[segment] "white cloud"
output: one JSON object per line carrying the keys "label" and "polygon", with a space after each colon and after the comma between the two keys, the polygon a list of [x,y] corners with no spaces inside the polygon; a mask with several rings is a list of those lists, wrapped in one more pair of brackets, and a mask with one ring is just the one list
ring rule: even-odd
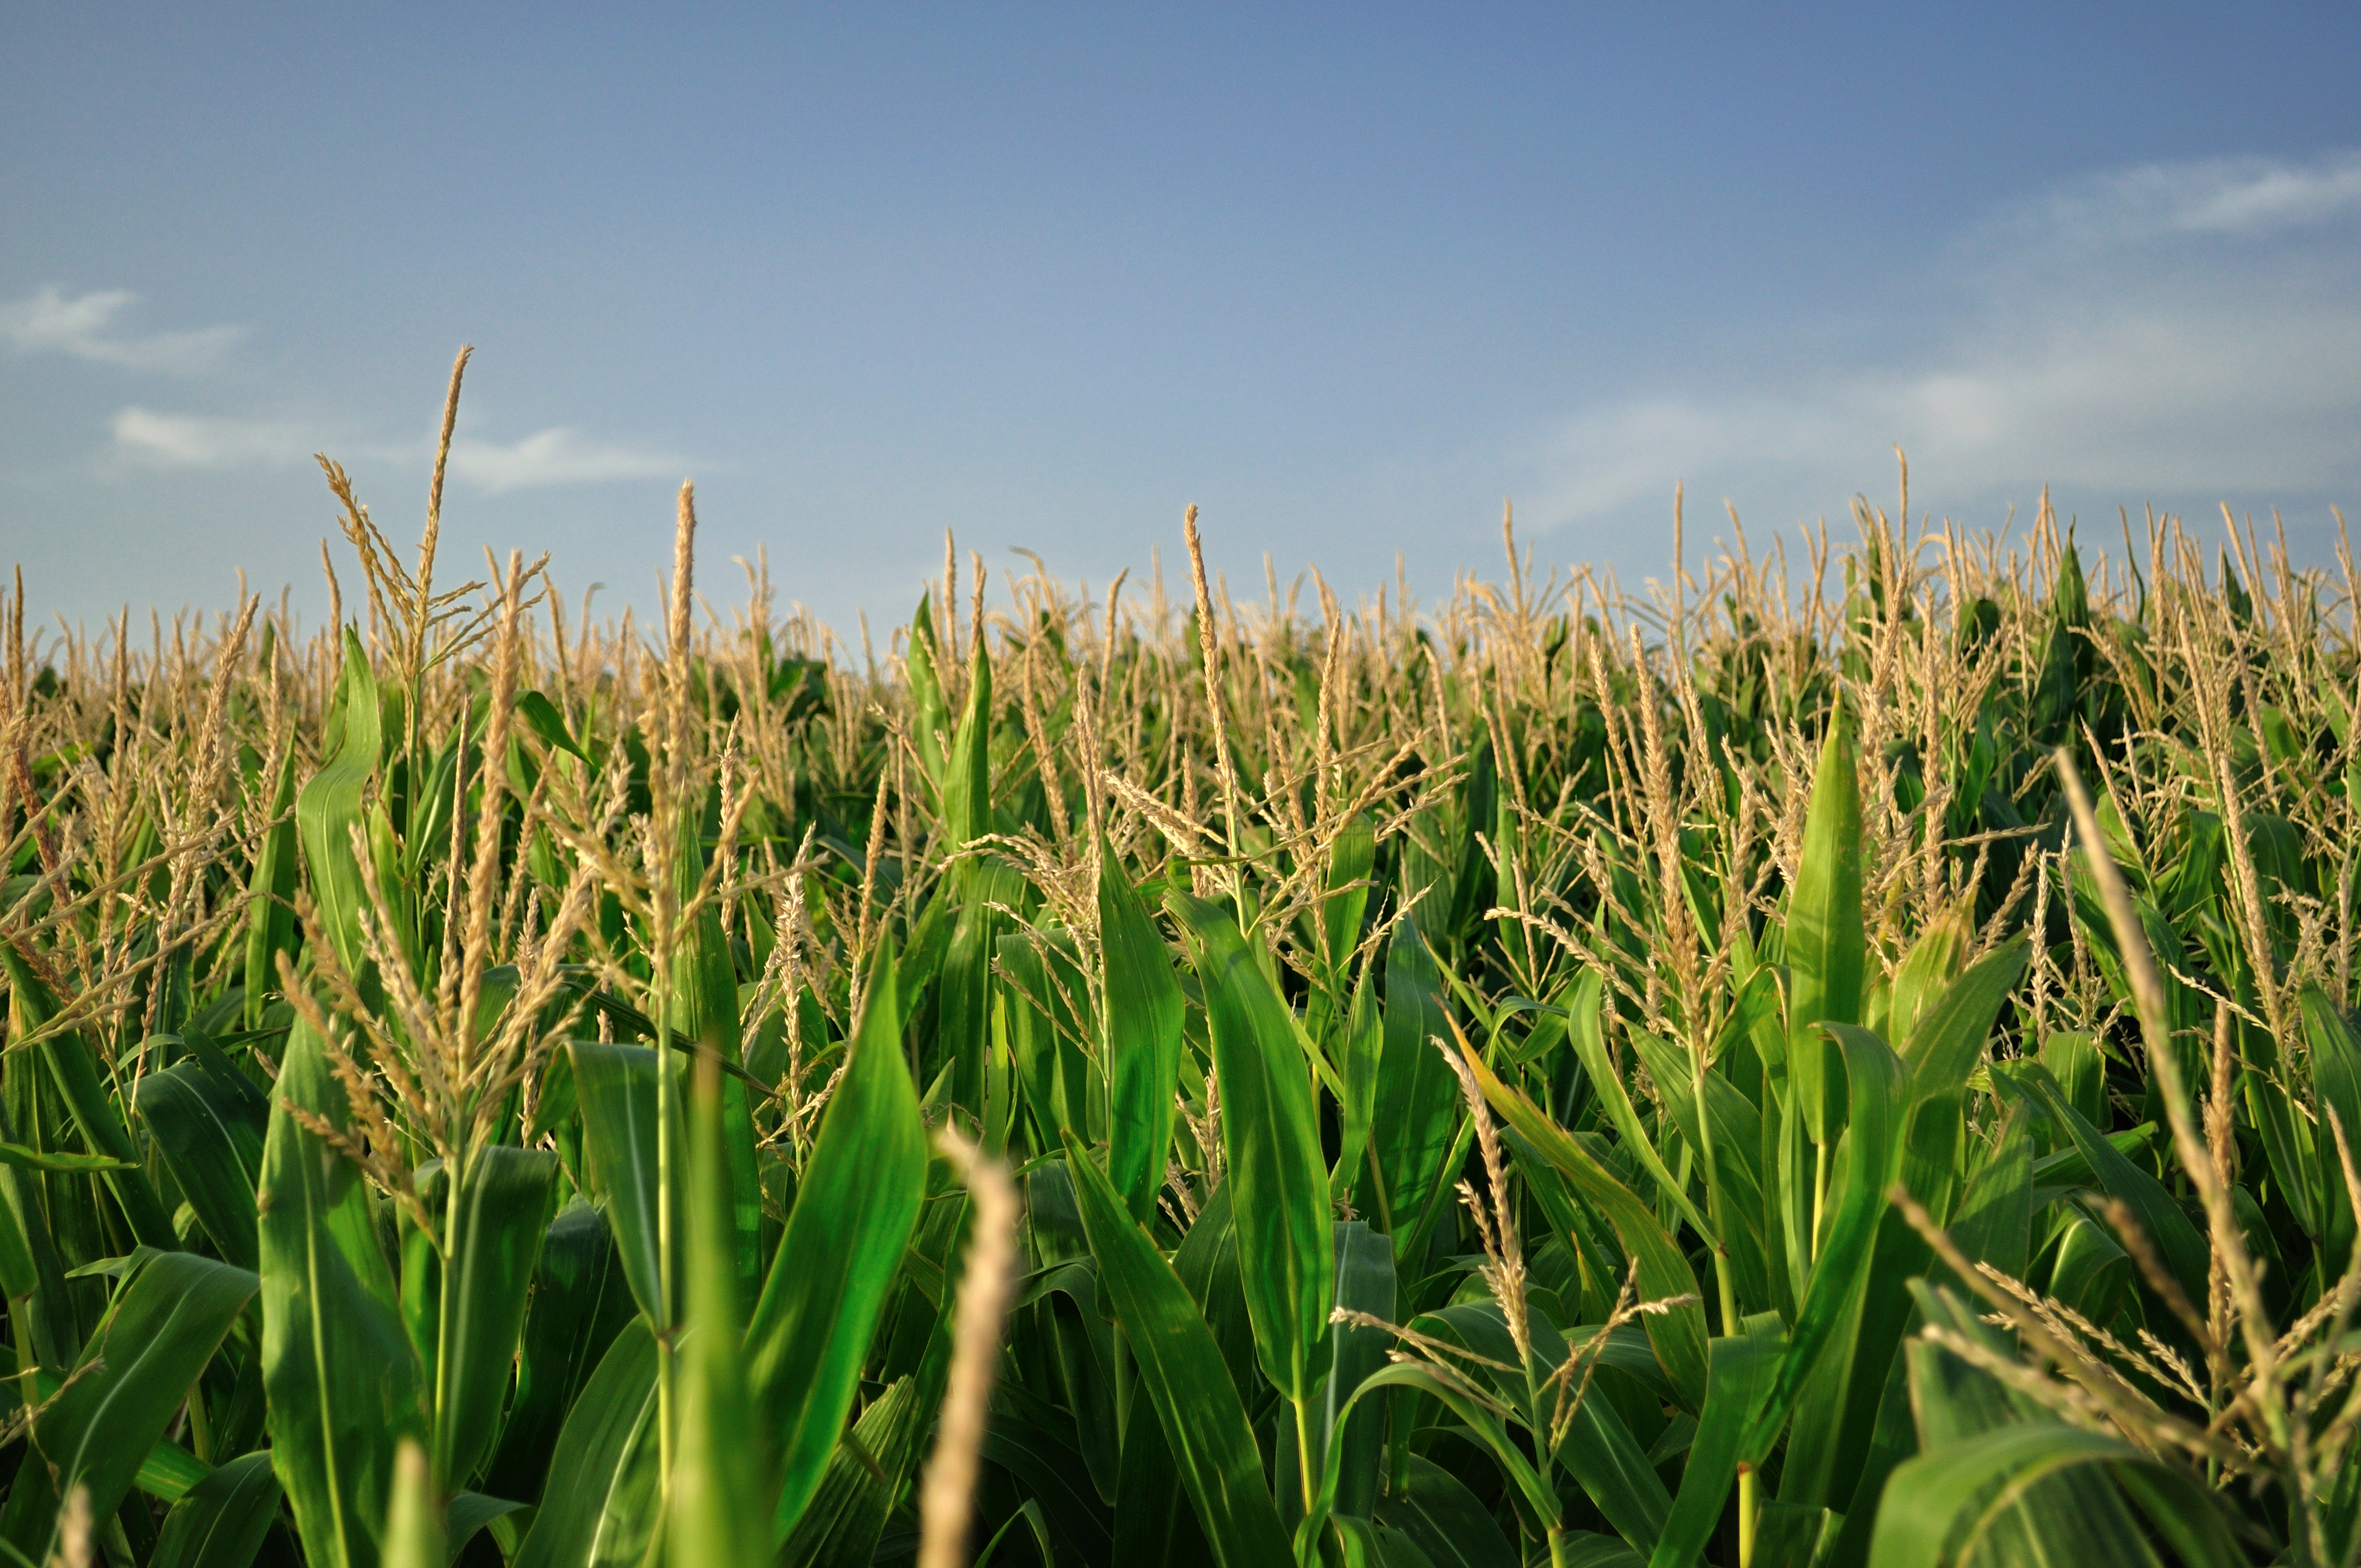
{"label": "white cloud", "polygon": [[1771,509],[1774,523],[1837,510],[1841,498],[1889,476],[1894,444],[1908,451],[1920,493],[1981,501],[2046,481],[2081,486],[2131,505],[2171,496],[2316,495],[2361,482],[2361,252],[2349,231],[2361,217],[2361,154],[2345,153],[2303,165],[2249,159],[2150,166],[2072,182],[1965,233],[1928,291],[1943,302],[1929,330],[1924,302],[1870,323],[1872,338],[1916,341],[1915,350],[1807,365],[1777,386],[1748,365],[1706,365],[1707,381],[1577,411],[1536,452],[1542,520],[1568,524],[1649,523],[1665,516],[1675,480],[1686,477],[1692,497],[1731,495],[1744,513]]}
{"label": "white cloud", "polygon": [[212,418],[156,412],[136,404],[123,409],[109,422],[115,445],[119,454],[158,466],[186,468],[224,468],[254,466],[283,466],[305,460],[315,446],[296,425],[269,421]]}
{"label": "white cloud", "polygon": [[75,358],[137,370],[195,373],[212,367],[243,334],[242,327],[221,325],[198,330],[135,334],[119,330],[118,319],[139,297],[121,290],[93,291],[69,298],[54,286],[46,286],[23,300],[0,302],[0,334],[19,352],[62,354]]}
{"label": "white cloud", "polygon": [[591,441],[571,428],[552,426],[507,445],[471,439],[454,441],[450,457],[451,472],[489,493],[563,485],[673,476],[683,472],[684,461],[677,456],[621,444]]}

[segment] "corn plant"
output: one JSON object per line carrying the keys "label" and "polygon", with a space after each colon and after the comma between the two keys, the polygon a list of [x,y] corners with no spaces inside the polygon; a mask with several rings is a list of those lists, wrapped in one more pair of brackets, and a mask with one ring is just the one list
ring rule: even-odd
{"label": "corn plant", "polygon": [[761,561],[728,613],[697,592],[694,496],[684,488],[659,625],[570,613],[545,560],[448,580],[438,458],[417,549],[397,549],[336,466],[325,627],[247,598],[225,616],[28,631],[20,583],[0,628],[1,1287],[7,1307],[0,1544],[24,1563],[607,1564],[1596,1565],[2360,1561],[2354,974],[2361,594],[2348,556],[2310,571],[2230,519],[2217,562],[2174,520],[2150,518],[2103,555],[2048,512],[2015,544],[1857,503],[1853,547],[1720,552],[1637,596],[1590,571],[1541,573],[1505,522],[1506,575],[1422,607],[1400,585],[1348,608],[1314,575],[1246,602],[1206,570],[1192,510],[1185,587],[1074,585],[947,557],[905,627],[853,648],[777,600]]}

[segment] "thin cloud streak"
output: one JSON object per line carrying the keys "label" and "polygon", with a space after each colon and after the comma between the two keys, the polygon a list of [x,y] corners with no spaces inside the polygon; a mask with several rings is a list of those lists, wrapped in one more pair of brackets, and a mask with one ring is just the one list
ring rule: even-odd
{"label": "thin cloud streak", "polygon": [[[344,454],[360,462],[415,464],[432,455],[433,443],[374,444],[333,438],[316,427],[268,418],[222,418],[160,412],[135,404],[119,411],[109,422],[115,454],[148,466],[181,469],[283,468],[309,462],[316,451]],[[488,495],[569,485],[675,477],[686,471],[686,461],[675,455],[592,440],[567,427],[551,427],[506,444],[470,438],[454,441],[449,470],[460,482]]]}
{"label": "thin cloud streak", "polygon": [[169,468],[217,469],[254,466],[285,467],[307,460],[318,444],[295,425],[279,422],[214,418],[159,412],[132,404],[118,411],[109,422],[115,448],[120,455],[148,465]]}
{"label": "thin cloud streak", "polygon": [[489,494],[555,486],[678,476],[686,468],[685,461],[676,455],[590,440],[568,427],[551,427],[505,445],[475,440],[455,440],[450,456],[450,471]]}
{"label": "thin cloud streak", "polygon": [[23,300],[0,302],[0,334],[20,354],[53,354],[137,371],[197,374],[214,367],[244,335],[243,327],[220,325],[197,330],[134,334],[119,330],[118,320],[140,297],[126,290],[97,291],[69,297],[55,286],[45,286]]}

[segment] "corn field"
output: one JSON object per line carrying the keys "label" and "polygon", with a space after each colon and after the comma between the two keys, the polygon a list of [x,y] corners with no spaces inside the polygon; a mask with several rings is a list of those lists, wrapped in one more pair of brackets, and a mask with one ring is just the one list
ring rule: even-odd
{"label": "corn field", "polygon": [[1449,1568],[2060,1563],[2354,1564],[2361,1505],[2355,857],[2361,841],[2361,598],[2349,556],[2320,572],[2235,524],[2217,555],[2172,519],[2122,519],[2103,549],[2048,514],[2009,543],[1856,505],[1857,543],[1751,554],[1743,536],[1644,594],[1536,565],[1508,532],[1505,580],[1345,606],[1315,576],[1235,601],[1184,527],[1189,581],[1090,588],[947,559],[907,626],[855,650],[775,601],[759,564],[730,609],[700,594],[686,489],[660,624],[571,617],[546,564],[495,560],[463,585],[439,562],[440,463],[420,545],[399,550],[324,459],[343,524],[324,631],[249,598],[233,615],[42,632],[9,595],[0,714],[0,952],[8,998],[0,1128],[0,1285],[8,1301],[0,1538],[9,1562],[170,1568],[843,1564]]}

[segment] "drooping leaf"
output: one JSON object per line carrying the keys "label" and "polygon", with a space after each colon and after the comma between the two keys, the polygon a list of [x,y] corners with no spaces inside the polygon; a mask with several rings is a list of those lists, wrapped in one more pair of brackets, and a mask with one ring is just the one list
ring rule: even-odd
{"label": "drooping leaf", "polygon": [[2052,1123],[2088,1163],[2101,1187],[2124,1202],[2161,1254],[2164,1261],[2191,1301],[2204,1301],[2211,1251],[2189,1218],[2157,1179],[2125,1157],[2066,1101],[2054,1078],[2037,1063],[2020,1062],[2011,1076],[2048,1112]]}
{"label": "drooping leaf", "polygon": [[192,1060],[149,1073],[140,1080],[136,1103],[186,1201],[225,1259],[252,1268],[258,1260],[255,1192],[269,1122],[268,1099],[250,1089],[241,1095]]}
{"label": "drooping leaf", "polygon": [[171,1507],[160,1529],[151,1568],[249,1568],[277,1515],[283,1493],[267,1452],[257,1451],[231,1460],[211,1472]]}
{"label": "drooping leaf", "polygon": [[[1889,1482],[1871,1549],[1871,1568],[1938,1568],[1967,1561],[2001,1509],[2040,1480],[2081,1465],[2104,1465],[2121,1478],[2136,1475],[2143,1484],[2133,1494],[2154,1527],[2191,1563],[2232,1565],[2247,1561],[2202,1484],[2121,1440],[2051,1422],[1998,1428],[1936,1447],[1897,1467]],[[2040,1541],[2045,1552],[2069,1561],[2092,1552],[2094,1543],[2053,1536]]]}
{"label": "drooping leaf", "polygon": [[1466,1058],[1491,1108],[1573,1187],[1576,1194],[1604,1214],[1626,1251],[1637,1260],[1640,1298],[1644,1301],[1682,1301],[1645,1319],[1648,1335],[1682,1405],[1691,1409],[1702,1409],[1707,1381],[1707,1332],[1696,1277],[1686,1255],[1664,1232],[1653,1211],[1627,1188],[1575,1138],[1554,1124],[1519,1091],[1502,1083],[1478,1056],[1469,1053]]}
{"label": "drooping leaf", "polygon": [[113,1305],[68,1378],[32,1425],[27,1457],[0,1511],[0,1540],[36,1563],[50,1560],[60,1507],[77,1486],[86,1490],[91,1516],[104,1519],[124,1501],[145,1456],[159,1439],[193,1383],[258,1287],[252,1272],[189,1253],[153,1255],[120,1288]]}
{"label": "drooping leaf", "polygon": [[1377,1519],[1380,1525],[1399,1530],[1435,1568],[1519,1568],[1518,1557],[1491,1514],[1457,1477],[1422,1455],[1411,1455],[1407,1467],[1406,1485],[1400,1493],[1389,1493],[1378,1505]]}

